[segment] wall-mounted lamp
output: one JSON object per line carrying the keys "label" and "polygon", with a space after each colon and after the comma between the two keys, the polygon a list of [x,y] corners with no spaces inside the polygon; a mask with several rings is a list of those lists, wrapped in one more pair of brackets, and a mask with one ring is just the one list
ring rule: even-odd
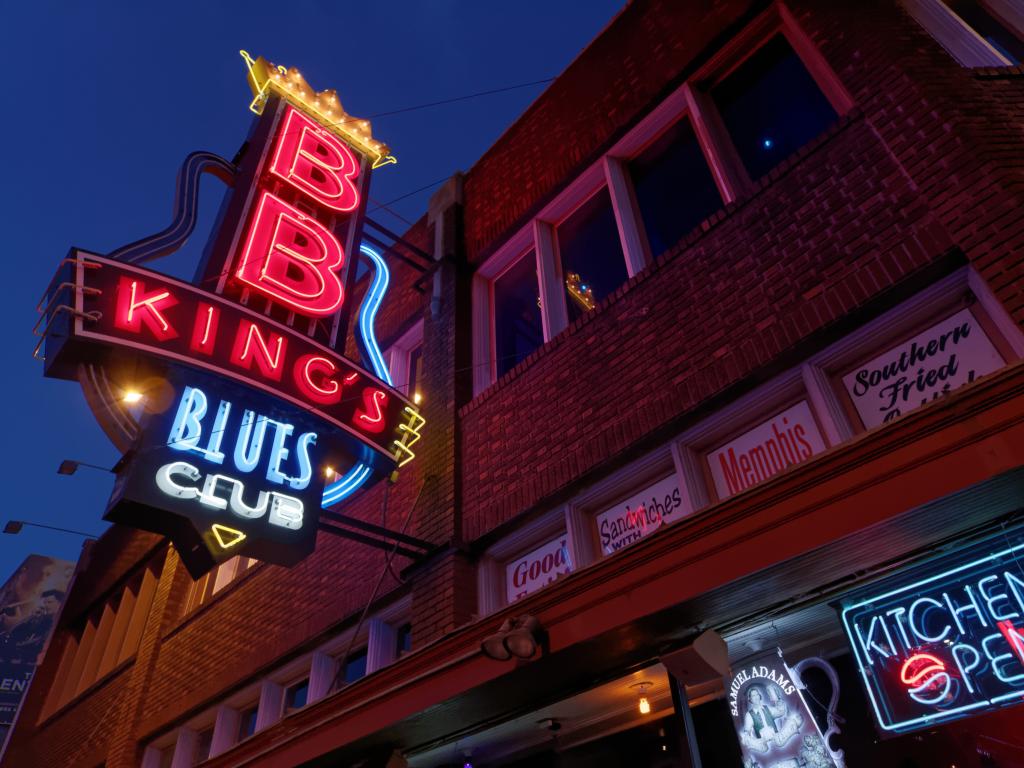
{"label": "wall-mounted lamp", "polygon": [[75,474],[79,467],[85,467],[107,472],[113,472],[114,470],[104,467],[86,462],[74,460],[66,460],[62,460],[57,470],[57,474],[70,476]]}
{"label": "wall-mounted lamp", "polygon": [[643,681],[632,685],[631,684],[630,689],[638,689],[638,710],[641,715],[648,715],[651,711],[651,705],[649,699],[646,694],[647,689],[653,687],[653,683],[649,681]]}
{"label": "wall-mounted lamp", "polygon": [[530,615],[525,615],[512,619],[508,619],[504,622],[496,633],[485,638],[481,644],[481,651],[490,658],[501,661],[508,660],[514,656],[523,659],[532,658],[541,644],[543,637],[543,631],[538,620]]}

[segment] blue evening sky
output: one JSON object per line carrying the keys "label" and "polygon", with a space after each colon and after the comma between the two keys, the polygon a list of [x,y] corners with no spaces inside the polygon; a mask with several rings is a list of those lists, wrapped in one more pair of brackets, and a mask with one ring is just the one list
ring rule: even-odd
{"label": "blue evening sky", "polygon": [[[82,467],[75,476],[58,476],[55,469],[65,457],[110,467],[119,457],[92,418],[77,383],[42,378],[41,364],[31,358],[36,303],[71,245],[102,253],[167,226],[178,165],[191,150],[206,149],[231,159],[246,135],[252,117],[240,48],[301,71],[315,89],[335,87],[347,111],[360,117],[556,76],[620,9],[625,0],[409,0],[389,3],[316,0],[221,2],[75,2],[5,2],[0,20],[0,49],[4,54],[5,105],[0,123],[6,180],[0,185],[6,298],[0,305],[9,348],[2,376],[5,498],[0,520],[19,519],[100,534],[107,525],[100,519],[112,486],[112,475]],[[391,145],[400,162],[374,174],[370,198],[383,203],[470,166],[544,88],[534,86],[463,102],[374,119],[374,134]],[[30,552],[77,560],[82,537],[26,527],[18,536],[0,536],[0,584]],[[152,266],[188,276],[207,234],[223,188],[212,178],[202,183],[203,216],[190,243],[179,254]],[[423,213],[432,188],[394,204],[395,211],[412,221]],[[407,225],[380,210],[373,216],[401,232]]]}

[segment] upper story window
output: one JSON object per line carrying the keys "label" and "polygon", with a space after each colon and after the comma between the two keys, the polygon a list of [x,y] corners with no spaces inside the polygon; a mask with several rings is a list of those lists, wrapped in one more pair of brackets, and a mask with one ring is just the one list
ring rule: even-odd
{"label": "upper story window", "polygon": [[346,658],[344,664],[343,677],[345,684],[350,684],[367,675],[367,662],[368,656],[367,649],[364,648],[353,653]]}
{"label": "upper story window", "polygon": [[259,710],[258,703],[242,708],[239,714],[238,732],[236,741],[241,741],[253,735],[256,731]]}
{"label": "upper story window", "polygon": [[[1009,64],[1019,64],[1024,58],[1024,43],[1019,32],[1014,31],[1010,23],[1000,16],[999,10],[1013,12],[1009,2],[986,2],[982,0],[946,0],[946,5],[975,32],[1005,58]],[[1021,15],[1024,10],[1018,9],[1016,14]]]}
{"label": "upper story window", "polygon": [[395,657],[396,659],[407,653],[411,652],[412,648],[412,627],[411,623],[406,623],[397,628],[396,633],[396,640]]}
{"label": "upper story window", "polygon": [[284,714],[288,714],[305,706],[308,700],[310,678],[306,677],[287,687],[284,696]]}
{"label": "upper story window", "polygon": [[837,114],[791,46],[782,35],[776,35],[711,89],[710,94],[740,158],[750,177],[755,180],[767,173],[781,161],[820,134],[837,119]]}
{"label": "upper story window", "polygon": [[496,357],[496,374],[499,378],[543,343],[543,335],[535,253],[531,251],[519,259],[493,282],[494,330],[494,346]]}
{"label": "upper story window", "polygon": [[385,356],[394,386],[418,405],[424,396],[423,387],[423,355],[424,325],[422,320],[415,323],[390,345]]}
{"label": "upper story window", "polygon": [[1024,10],[1018,0],[902,0],[902,4],[909,14],[943,47],[962,65],[968,67],[1019,65],[1024,60]]}
{"label": "upper story window", "polygon": [[255,559],[241,556],[237,556],[222,563],[192,583],[189,595],[185,605],[185,614],[189,613],[206,603],[230,584],[241,577],[259,562]]}
{"label": "upper story window", "polygon": [[[586,299],[579,298],[579,294],[591,294],[594,302],[599,301],[619,287],[628,277],[627,271],[611,199],[607,188],[603,188],[587,200],[557,227],[557,243],[562,277],[567,286],[569,321],[587,312]],[[579,275],[578,289],[571,288],[577,282],[573,275]]]}
{"label": "upper story window", "polygon": [[652,255],[656,257],[671,247],[723,205],[723,199],[715,182],[690,120],[685,118],[678,121],[628,163],[638,206]]}
{"label": "upper story window", "polygon": [[196,744],[193,765],[199,765],[210,758],[214,731],[214,725],[212,724],[199,732],[196,737]]}
{"label": "upper story window", "polygon": [[849,94],[782,2],[764,11],[695,73],[570,183],[480,266],[474,278],[474,394],[479,394],[536,348],[561,333],[569,323],[593,307],[718,210],[752,188],[751,183],[824,131],[854,105]]}

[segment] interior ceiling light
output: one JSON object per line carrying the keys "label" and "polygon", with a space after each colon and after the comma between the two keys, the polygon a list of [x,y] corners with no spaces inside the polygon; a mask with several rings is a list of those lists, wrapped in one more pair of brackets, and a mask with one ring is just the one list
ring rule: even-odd
{"label": "interior ceiling light", "polygon": [[647,689],[653,687],[653,683],[649,681],[643,681],[630,686],[631,689],[638,689],[638,709],[640,714],[645,715],[651,713],[651,706],[650,701],[646,694]]}

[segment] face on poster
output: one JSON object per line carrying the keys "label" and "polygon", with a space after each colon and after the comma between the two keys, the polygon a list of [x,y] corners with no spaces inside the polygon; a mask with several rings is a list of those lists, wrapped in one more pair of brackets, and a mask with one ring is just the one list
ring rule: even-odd
{"label": "face on poster", "polygon": [[744,768],[836,768],[816,723],[778,650],[749,660],[737,669],[727,684],[728,702],[740,745]]}
{"label": "face on poster", "polygon": [[11,724],[33,673],[38,659],[48,640],[63,602],[74,567],[74,563],[38,555],[30,555],[0,589],[0,725]]}

